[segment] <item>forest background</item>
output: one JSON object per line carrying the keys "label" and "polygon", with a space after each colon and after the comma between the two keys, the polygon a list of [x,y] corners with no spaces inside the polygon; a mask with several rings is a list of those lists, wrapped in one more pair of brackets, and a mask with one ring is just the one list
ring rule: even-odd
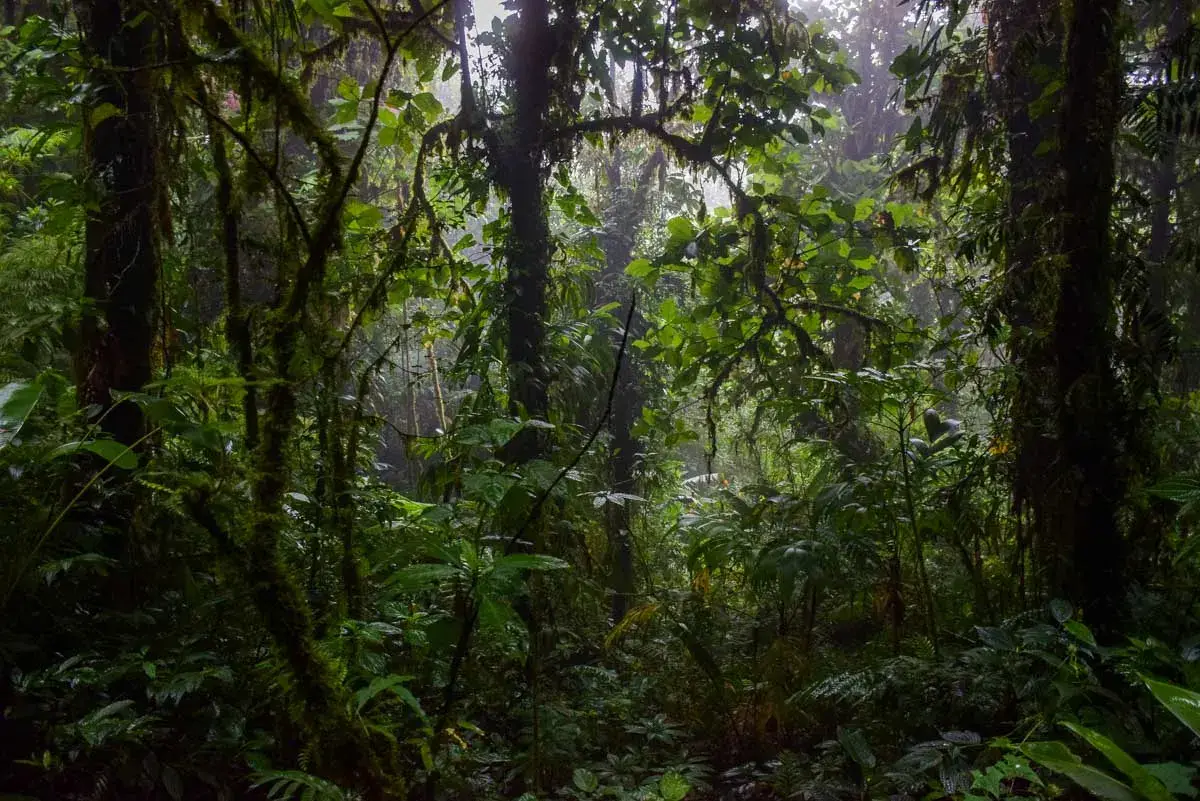
{"label": "forest background", "polygon": [[997,801],[1014,796],[1142,801],[1196,798],[1200,717],[1200,464],[1200,8],[1191,0],[480,0],[3,0],[0,42],[0,799],[743,799]]}

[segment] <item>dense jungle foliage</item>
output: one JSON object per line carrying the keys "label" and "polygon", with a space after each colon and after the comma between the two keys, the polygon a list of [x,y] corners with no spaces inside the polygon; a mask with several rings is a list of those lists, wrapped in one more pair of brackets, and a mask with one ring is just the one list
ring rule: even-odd
{"label": "dense jungle foliage", "polygon": [[1200,2],[1164,0],[3,0],[0,46],[0,799],[218,799],[1004,801],[1012,797],[1160,801],[1200,797]]}

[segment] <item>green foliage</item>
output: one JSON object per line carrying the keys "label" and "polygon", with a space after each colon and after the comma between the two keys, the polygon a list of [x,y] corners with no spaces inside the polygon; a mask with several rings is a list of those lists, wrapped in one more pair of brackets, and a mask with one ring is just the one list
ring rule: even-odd
{"label": "green foliage", "polygon": [[[1002,41],[1012,27],[962,2],[551,2],[498,11],[485,4],[339,2],[145,4],[121,0],[115,31],[150,31],[155,48],[87,52],[89,27],[105,19],[18,1],[0,33],[0,619],[0,786],[43,798],[560,799],[1051,800],[1070,785],[1108,801],[1195,798],[1194,737],[1200,736],[1197,521],[1200,404],[1192,361],[1200,335],[1195,229],[1195,30],[1163,3],[1124,4],[1125,103],[1107,245],[1123,279],[1094,306],[1113,383],[1051,380],[1074,357],[1048,312],[1071,312],[1059,280],[1022,284],[1013,255],[1029,244],[1055,269],[1069,188],[1054,144],[1061,113],[1083,113],[1058,39],[1032,64],[1029,43]],[[1118,618],[1100,616],[1071,567],[1093,551],[1031,526],[1030,475],[1073,477],[1088,465],[1054,460],[1074,402],[1107,392],[1125,405],[1070,446],[1120,443]],[[92,257],[123,245],[119,199],[153,188],[154,287],[97,279]],[[156,122],[153,177],[87,169],[113,122]],[[1016,108],[1056,117],[1030,149],[1049,164],[1036,202],[1016,210]],[[142,358],[154,380],[79,404],[93,369],[119,375]],[[150,88],[154,108],[132,116],[95,94],[114,76]],[[144,348],[120,336],[130,319],[154,331]],[[1062,502],[1062,530],[1092,510]]]}

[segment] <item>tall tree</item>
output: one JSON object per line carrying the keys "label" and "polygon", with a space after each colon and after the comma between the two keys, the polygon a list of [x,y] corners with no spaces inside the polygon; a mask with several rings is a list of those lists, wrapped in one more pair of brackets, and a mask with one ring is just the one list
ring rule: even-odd
{"label": "tall tree", "polygon": [[[608,196],[603,216],[604,232],[601,239],[606,264],[599,280],[599,301],[604,304],[630,302],[624,273],[633,256],[639,233],[644,226],[649,208],[650,189],[655,176],[665,163],[663,151],[659,147],[640,163],[630,164],[624,149],[615,149],[605,167]],[[640,417],[645,395],[643,368],[634,354],[626,353],[621,363],[608,426],[611,445],[612,490],[623,495],[637,495],[637,474],[639,458],[644,446],[634,431]],[[606,505],[609,546],[612,555],[611,578],[612,599],[611,618],[614,626],[625,617],[636,588],[632,524],[633,503],[627,498],[620,498]],[[644,316],[635,312],[629,339],[641,338],[646,326]],[[619,345],[624,332],[614,330],[612,340]],[[634,168],[634,178],[629,179],[630,167]]]}
{"label": "tall tree", "polygon": [[[1119,456],[1123,393],[1116,376],[1113,320],[1118,261],[1111,251],[1109,230],[1115,178],[1114,148],[1122,83],[1116,1],[1096,4],[1064,21],[1059,4],[1045,0],[996,0],[988,9],[1007,151],[1008,170],[1002,308],[1010,324],[1009,352],[1014,373],[1012,421],[1016,455],[1015,496],[1019,515],[1027,512],[1041,590],[1050,596],[1076,599],[1101,625],[1111,621],[1117,607],[1121,537],[1117,517],[1124,487]],[[1061,103],[1047,102],[1054,91],[1061,91]],[[1046,175],[1061,175],[1058,181],[1046,181]]]}
{"label": "tall tree", "polygon": [[1119,121],[1123,80],[1117,0],[1097,0],[1084,9],[1077,7],[1071,17],[1067,40],[1064,99],[1060,144],[1065,183],[1059,222],[1063,257],[1055,323],[1058,419],[1056,444],[1061,450],[1056,509],[1040,525],[1048,534],[1052,525],[1067,541],[1059,559],[1069,560],[1069,568],[1052,565],[1052,590],[1078,599],[1097,624],[1111,628],[1122,601],[1121,565],[1124,544],[1117,516],[1125,495],[1127,466],[1122,461],[1123,438],[1128,419],[1114,363],[1114,297],[1120,274],[1120,257],[1113,251],[1110,231],[1115,179],[1114,145]]}
{"label": "tall tree", "polygon": [[[1014,500],[1018,517],[1043,515],[1055,501],[1048,496],[1053,460],[1053,400],[1048,394],[1054,383],[1051,344],[1053,296],[1058,291],[1053,273],[1041,259],[1046,236],[1044,214],[1050,200],[1045,176],[1052,174],[1056,163],[1053,140],[1060,113],[1056,107],[1038,103],[1050,82],[1059,74],[1063,32],[1059,4],[1053,0],[995,0],[988,7],[989,41],[989,66],[1003,124],[1007,169],[1001,309],[1010,326],[1008,349],[1013,370],[1012,425],[1015,448]],[[1036,529],[1032,535],[1041,565],[1056,560],[1053,530]]]}
{"label": "tall tree", "polygon": [[155,3],[138,0],[80,0],[77,7],[89,59],[93,87],[86,106],[84,143],[92,200],[86,223],[84,304],[77,361],[77,388],[80,405],[100,407],[103,428],[124,444],[134,444],[144,433],[142,414],[134,403],[115,402],[114,393],[140,391],[152,377],[161,262],[160,248],[168,213],[162,169],[164,119],[159,110],[161,38]]}
{"label": "tall tree", "polygon": [[[564,9],[556,32],[550,21],[550,6],[548,0],[521,0],[518,4],[518,26],[508,57],[512,85],[514,115],[510,129],[503,134],[495,163],[500,183],[508,195],[511,225],[505,249],[507,325],[510,399],[516,410],[533,418],[546,419],[549,410],[548,375],[545,363],[547,295],[553,249],[545,204],[545,179],[550,163],[543,148],[549,122],[553,83],[551,68],[558,47],[568,46],[568,27],[576,23],[574,9]],[[529,428],[518,437],[512,456],[520,462],[539,456],[540,429]]]}

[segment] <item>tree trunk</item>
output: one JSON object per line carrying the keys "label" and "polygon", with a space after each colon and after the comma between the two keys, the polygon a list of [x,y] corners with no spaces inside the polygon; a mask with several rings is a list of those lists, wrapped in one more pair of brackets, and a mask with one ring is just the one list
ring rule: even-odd
{"label": "tree trunk", "polygon": [[[1054,361],[1051,345],[1053,299],[1058,290],[1052,272],[1041,260],[1046,239],[1044,214],[1049,204],[1046,176],[1054,174],[1056,163],[1052,143],[1058,114],[1047,110],[1035,115],[1033,107],[1045,89],[1045,83],[1059,71],[1062,45],[1059,4],[1050,0],[996,0],[989,8],[992,57],[997,66],[995,78],[1006,130],[1008,185],[1001,308],[1011,326],[1008,354],[1015,373],[1011,414],[1015,457],[1014,504],[1017,517],[1029,511],[1035,516],[1043,514],[1053,502],[1048,493],[1055,458],[1053,453],[1054,401],[1050,389],[1054,384]],[[1052,529],[1034,533],[1039,563],[1050,572],[1062,550]],[[1058,582],[1053,576],[1047,576],[1049,585]]]}
{"label": "tree trunk", "polygon": [[[1171,267],[1168,262],[1174,233],[1171,218],[1173,199],[1179,186],[1178,169],[1178,143],[1175,137],[1165,132],[1157,157],[1151,165],[1152,173],[1149,190],[1152,213],[1149,245],[1147,254],[1148,270],[1143,340],[1152,364],[1153,378],[1161,380],[1164,366],[1169,359],[1174,332],[1171,318],[1172,304],[1169,297]],[[1171,60],[1186,32],[1191,14],[1191,0],[1172,0],[1159,46],[1159,68],[1165,71],[1169,68]]]}
{"label": "tree trunk", "polygon": [[[1029,511],[1041,592],[1045,595],[1075,599],[1102,628],[1113,620],[1121,587],[1119,566],[1123,544],[1116,513],[1125,489],[1120,457],[1122,393],[1114,369],[1113,307],[1117,265],[1110,253],[1109,226],[1115,171],[1113,151],[1122,78],[1116,27],[1117,0],[1098,0],[1070,19],[1065,52],[1058,38],[1063,34],[1059,3],[1043,0],[998,0],[990,8],[1008,141],[1009,179],[1003,309],[1011,324],[1010,357],[1015,370],[1013,424],[1016,464],[1014,487],[1017,515]],[[1048,80],[1057,73],[1064,77],[1062,110],[1055,121],[1046,109],[1035,114]],[[1046,181],[1047,176],[1062,175],[1061,182]]]}
{"label": "tree trunk", "polygon": [[1059,445],[1063,450],[1059,530],[1068,538],[1070,566],[1056,590],[1079,600],[1095,625],[1108,629],[1114,621],[1121,601],[1121,569],[1123,541],[1116,517],[1126,489],[1121,453],[1123,414],[1122,392],[1113,365],[1114,341],[1112,317],[1119,262],[1112,256],[1109,230],[1115,179],[1114,143],[1119,120],[1123,79],[1117,23],[1119,0],[1093,0],[1085,13],[1075,13],[1069,30],[1066,71],[1065,102],[1061,139],[1066,192],[1061,221],[1064,263],[1056,320],[1056,348],[1058,361]]}
{"label": "tree trunk", "polygon": [[[635,186],[629,187],[624,180],[622,151],[616,150],[606,169],[609,195],[602,244],[605,256],[605,268],[599,283],[599,301],[603,304],[627,302],[624,271],[632,258],[638,233],[645,221],[650,186],[664,159],[662,150],[656,151],[642,166]],[[618,377],[608,428],[611,438],[610,464],[613,491],[629,495],[637,494],[638,485],[636,473],[639,455],[643,449],[642,442],[634,435],[634,427],[640,418],[644,400],[643,376],[641,367],[632,353],[627,352]],[[612,557],[611,576],[611,623],[616,626],[627,614],[636,586],[632,531],[632,506],[626,499],[619,503],[608,503],[608,539]],[[645,318],[637,314],[631,323],[630,339],[640,338],[645,328]],[[619,346],[623,332],[614,329],[612,341]]]}
{"label": "tree trunk", "polygon": [[[551,94],[550,68],[555,50],[547,0],[522,0],[519,4],[519,32],[515,37],[511,68],[516,112],[513,128],[503,148],[500,179],[509,196],[511,227],[505,251],[507,266],[506,301],[510,407],[514,413],[537,419],[546,419],[549,405],[545,357],[547,289],[551,259],[551,239],[544,200],[545,161],[542,150]],[[506,457],[518,464],[538,458],[544,449],[544,438],[538,428],[526,428],[511,441]]]}
{"label": "tree trunk", "polygon": [[78,401],[82,407],[99,406],[103,414],[102,428],[122,443],[133,444],[144,435],[144,421],[138,405],[114,402],[113,393],[140,391],[152,376],[160,269],[160,239],[166,208],[159,168],[160,150],[155,91],[160,71],[146,68],[159,60],[153,8],[136,0],[80,0],[77,6],[88,50],[98,64],[92,71],[94,90],[86,112],[85,153],[94,196],[86,222],[84,307],[79,350],[76,356]]}

